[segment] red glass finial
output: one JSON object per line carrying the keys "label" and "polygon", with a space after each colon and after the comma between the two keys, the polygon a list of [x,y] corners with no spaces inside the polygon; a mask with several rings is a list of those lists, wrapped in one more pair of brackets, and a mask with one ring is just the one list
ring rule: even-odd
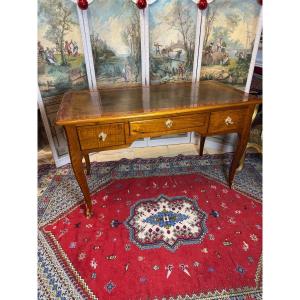
{"label": "red glass finial", "polygon": [[82,10],[86,10],[88,7],[88,1],[86,0],[77,0],[77,3],[80,9]]}
{"label": "red glass finial", "polygon": [[207,0],[200,0],[198,3],[198,7],[201,11],[202,10],[206,9],[208,5]]}
{"label": "red glass finial", "polygon": [[143,9],[146,8],[147,5],[147,1],[145,0],[137,0],[136,4],[139,9]]}

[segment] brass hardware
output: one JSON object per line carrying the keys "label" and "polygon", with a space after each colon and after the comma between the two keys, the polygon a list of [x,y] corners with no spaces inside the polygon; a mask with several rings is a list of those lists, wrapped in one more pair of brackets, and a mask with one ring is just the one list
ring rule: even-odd
{"label": "brass hardware", "polygon": [[101,132],[98,136],[100,141],[105,141],[105,140],[107,136],[107,134],[103,132]]}
{"label": "brass hardware", "polygon": [[171,128],[173,124],[173,121],[169,119],[167,120],[166,120],[165,124],[167,128]]}
{"label": "brass hardware", "polygon": [[232,125],[235,123],[233,122],[231,117],[229,116],[225,119],[225,123],[227,126]]}

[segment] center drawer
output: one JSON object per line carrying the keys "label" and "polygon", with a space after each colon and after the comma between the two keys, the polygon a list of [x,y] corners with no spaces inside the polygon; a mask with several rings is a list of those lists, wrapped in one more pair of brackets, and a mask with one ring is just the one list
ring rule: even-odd
{"label": "center drawer", "polygon": [[138,121],[134,121],[130,122],[130,134],[133,135],[139,134],[140,135],[145,135],[153,133],[162,133],[184,129],[190,129],[202,127],[205,133],[208,124],[209,114],[205,113],[200,114],[172,117],[168,117]]}
{"label": "center drawer", "polygon": [[121,145],[125,144],[125,140],[124,125],[123,123],[116,123],[112,124],[98,125],[83,126],[77,128],[78,136],[80,141],[81,149],[84,150],[94,149],[103,147],[107,147]]}

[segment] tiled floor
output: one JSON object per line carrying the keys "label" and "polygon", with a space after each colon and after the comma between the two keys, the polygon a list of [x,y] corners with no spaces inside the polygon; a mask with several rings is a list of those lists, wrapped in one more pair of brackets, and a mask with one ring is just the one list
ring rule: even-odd
{"label": "tiled floor", "polygon": [[[127,148],[115,150],[110,150],[92,154],[90,154],[90,161],[108,161],[119,160],[123,158],[133,159],[134,158],[152,158],[162,156],[168,156],[166,157],[176,156],[180,154],[185,155],[194,155],[198,154],[199,146],[194,144],[180,144],[176,145],[171,145],[151,147],[137,148]],[[51,152],[50,148],[46,147],[38,152],[38,163],[41,164],[50,163],[54,163]],[[214,149],[204,148],[204,154],[210,154],[221,153]]]}

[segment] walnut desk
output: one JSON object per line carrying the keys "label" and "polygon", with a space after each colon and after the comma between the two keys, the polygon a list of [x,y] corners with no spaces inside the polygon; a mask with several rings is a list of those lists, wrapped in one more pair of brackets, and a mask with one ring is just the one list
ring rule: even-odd
{"label": "walnut desk", "polygon": [[184,133],[194,131],[201,135],[200,150],[202,156],[205,139],[208,135],[224,134],[237,132],[239,139],[231,165],[228,180],[230,187],[247,143],[251,124],[251,118],[256,105],[262,103],[261,99],[220,83],[212,81],[205,81],[195,85],[187,83],[158,85],[149,87],[137,87],[95,91],[84,90],[67,92],[64,96],[57,115],[57,125],[64,126],[68,144],[70,157],[75,176],[83,194],[86,206],[86,214],[89,218],[92,214],[91,200],[82,160],[85,159],[88,175],[90,171],[89,153],[99,151],[127,147],[135,140],[146,137],[155,137],[170,134]]}

